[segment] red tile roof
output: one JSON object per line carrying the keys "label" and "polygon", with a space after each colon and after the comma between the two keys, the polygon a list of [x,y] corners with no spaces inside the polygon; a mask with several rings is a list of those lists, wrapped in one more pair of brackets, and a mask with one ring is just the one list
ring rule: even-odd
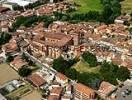
{"label": "red tile roof", "polygon": [[76,87],[76,90],[83,93],[84,94],[88,95],[95,94],[95,91],[89,87],[84,85],[80,83],[77,83],[75,87]]}
{"label": "red tile roof", "polygon": [[110,92],[114,91],[116,87],[113,85],[107,82],[103,81],[100,85],[99,90],[98,90],[100,93],[108,95]]}
{"label": "red tile roof", "polygon": [[59,100],[59,96],[53,95],[49,95],[47,100]]}
{"label": "red tile roof", "polygon": [[50,95],[52,93],[59,95],[60,95],[63,89],[62,87],[55,87],[50,91]]}
{"label": "red tile roof", "polygon": [[9,8],[3,7],[0,6],[0,13],[4,12],[9,10]]}
{"label": "red tile roof", "polygon": [[16,56],[12,62],[9,64],[13,65],[16,70],[20,69],[22,66],[27,65],[27,62],[23,60],[20,56]]}
{"label": "red tile roof", "polygon": [[64,81],[69,79],[68,78],[68,77],[63,74],[58,72],[56,75],[56,77],[57,77]]}
{"label": "red tile roof", "polygon": [[46,83],[46,81],[41,77],[37,74],[35,74],[35,73],[31,75],[26,78],[34,84],[32,85],[36,85],[34,86],[38,87]]}

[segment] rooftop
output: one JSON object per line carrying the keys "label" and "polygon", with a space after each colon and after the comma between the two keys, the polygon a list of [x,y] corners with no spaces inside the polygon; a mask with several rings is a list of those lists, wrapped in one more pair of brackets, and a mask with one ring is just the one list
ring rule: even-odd
{"label": "rooftop", "polygon": [[12,62],[9,64],[13,65],[13,67],[17,70],[21,68],[22,66],[27,65],[27,62],[23,60],[20,56],[16,56]]}
{"label": "rooftop", "polygon": [[33,74],[27,77],[27,79],[33,83],[33,86],[34,84],[37,88],[38,87],[45,84],[46,82],[42,77],[35,73],[33,73]]}
{"label": "rooftop", "polygon": [[80,83],[77,83],[75,86],[77,91],[82,92],[84,94],[88,95],[95,94],[95,91],[89,87],[84,85]]}
{"label": "rooftop", "polygon": [[107,82],[103,81],[100,85],[99,90],[98,89],[99,93],[103,94],[108,95],[116,89],[117,88],[113,85]]}
{"label": "rooftop", "polygon": [[69,79],[68,78],[68,77],[65,76],[65,75],[58,72],[56,75],[56,77],[57,77],[64,81]]}
{"label": "rooftop", "polygon": [[47,100],[59,100],[59,97],[55,95],[49,95]]}
{"label": "rooftop", "polygon": [[50,95],[54,95],[52,94],[57,95],[59,96],[62,92],[63,88],[61,87],[55,87],[51,89],[50,94]]}

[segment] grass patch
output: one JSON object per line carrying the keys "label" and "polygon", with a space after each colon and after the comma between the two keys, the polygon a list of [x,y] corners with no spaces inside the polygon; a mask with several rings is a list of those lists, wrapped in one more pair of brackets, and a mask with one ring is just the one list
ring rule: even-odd
{"label": "grass patch", "polygon": [[95,73],[99,73],[100,67],[101,66],[94,67],[90,67],[87,62],[83,61],[85,60],[80,60],[77,64],[72,67],[75,68],[77,71],[82,73],[82,72]]}
{"label": "grass patch", "polygon": [[122,6],[122,12],[132,12],[132,0],[123,0],[125,1],[121,2]]}
{"label": "grass patch", "polygon": [[89,11],[102,11],[103,6],[100,2],[100,0],[69,0],[70,2],[75,3],[78,5],[79,5],[77,9],[78,10],[74,12],[76,13],[87,13]]}

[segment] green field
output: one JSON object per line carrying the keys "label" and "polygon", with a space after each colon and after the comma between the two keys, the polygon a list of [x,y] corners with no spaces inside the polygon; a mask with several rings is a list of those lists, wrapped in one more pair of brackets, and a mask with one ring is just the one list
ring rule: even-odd
{"label": "green field", "polygon": [[81,60],[74,66],[72,67],[74,68],[79,72],[84,72],[95,73],[99,73],[100,67],[101,66],[93,67],[89,67],[88,63],[84,62],[86,61]]}
{"label": "green field", "polygon": [[102,6],[100,2],[100,0],[70,0],[68,1],[74,2],[79,5],[76,12],[79,13],[85,13],[92,10],[93,11],[101,11],[102,10]]}
{"label": "green field", "polygon": [[132,12],[132,0],[125,0],[121,3],[122,5],[122,12]]}

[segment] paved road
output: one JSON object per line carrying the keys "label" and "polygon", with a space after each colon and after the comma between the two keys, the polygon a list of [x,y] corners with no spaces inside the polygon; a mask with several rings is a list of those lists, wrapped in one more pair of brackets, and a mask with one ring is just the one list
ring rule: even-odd
{"label": "paved road", "polygon": [[36,63],[37,63],[37,65],[41,68],[42,67],[47,68],[45,69],[52,71],[50,72],[56,73],[57,71],[50,67],[46,64],[42,63],[37,59],[26,52],[24,52],[29,58],[30,56],[30,59]]}
{"label": "paved road", "polygon": [[[123,87],[118,89],[117,92],[117,100],[132,100],[132,86],[123,86]],[[131,90],[131,93],[129,95],[125,95],[125,97],[123,97],[122,92],[123,92],[127,89]]]}

